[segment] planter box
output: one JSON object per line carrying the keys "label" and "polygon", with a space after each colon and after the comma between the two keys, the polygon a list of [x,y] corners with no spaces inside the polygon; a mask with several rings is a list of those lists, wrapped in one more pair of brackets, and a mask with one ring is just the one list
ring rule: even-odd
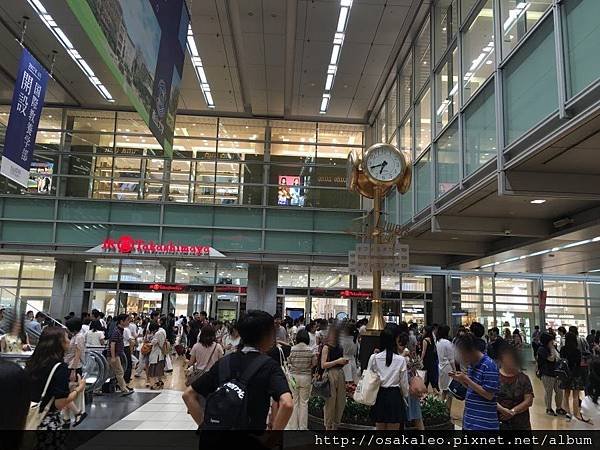
{"label": "planter box", "polygon": [[[313,415],[309,413],[308,418],[308,429],[313,430],[325,430],[324,422],[322,418]],[[340,423],[340,430],[355,430],[368,431],[376,429],[374,426],[369,426],[344,423]],[[454,424],[450,420],[441,424],[425,426],[425,430],[437,431],[438,430],[454,430],[455,428]],[[408,427],[406,430],[415,430],[417,429]]]}

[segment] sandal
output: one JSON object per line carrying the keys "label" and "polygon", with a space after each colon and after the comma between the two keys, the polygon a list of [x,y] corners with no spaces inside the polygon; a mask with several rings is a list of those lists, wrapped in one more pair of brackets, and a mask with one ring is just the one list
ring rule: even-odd
{"label": "sandal", "polygon": [[77,426],[87,417],[87,413],[86,412],[82,412],[75,415],[73,425],[72,423],[72,427],[76,427]]}
{"label": "sandal", "polygon": [[584,419],[583,416],[579,415],[581,416],[576,416],[577,419],[585,423],[590,424],[592,423],[590,419]]}

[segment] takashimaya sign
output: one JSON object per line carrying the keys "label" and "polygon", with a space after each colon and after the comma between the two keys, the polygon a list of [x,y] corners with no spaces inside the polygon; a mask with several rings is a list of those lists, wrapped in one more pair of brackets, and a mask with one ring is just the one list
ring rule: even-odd
{"label": "takashimaya sign", "polygon": [[103,243],[87,251],[89,252],[100,253],[143,255],[167,255],[192,256],[226,257],[221,253],[210,246],[196,245],[189,245],[171,241],[164,243],[156,243],[152,240],[148,241],[141,239],[136,239],[129,235],[125,235],[118,238],[106,238]]}

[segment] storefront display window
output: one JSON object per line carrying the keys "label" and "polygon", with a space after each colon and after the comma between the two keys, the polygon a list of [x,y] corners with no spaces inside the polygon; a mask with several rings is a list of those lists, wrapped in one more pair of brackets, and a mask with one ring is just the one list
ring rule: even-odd
{"label": "storefront display window", "polygon": [[[309,270],[308,266],[279,266],[278,271],[278,287],[308,287],[308,274]],[[286,306],[287,304],[287,297],[286,299]]]}

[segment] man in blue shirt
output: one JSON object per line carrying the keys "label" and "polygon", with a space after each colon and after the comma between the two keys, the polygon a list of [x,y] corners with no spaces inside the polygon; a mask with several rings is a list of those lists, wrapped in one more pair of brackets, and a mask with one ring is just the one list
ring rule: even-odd
{"label": "man in blue shirt", "polygon": [[467,374],[460,372],[452,372],[448,374],[467,388],[463,418],[463,430],[499,430],[496,395],[499,390],[499,373],[495,362],[478,348],[474,334],[468,333],[456,342],[459,358],[469,366]]}

